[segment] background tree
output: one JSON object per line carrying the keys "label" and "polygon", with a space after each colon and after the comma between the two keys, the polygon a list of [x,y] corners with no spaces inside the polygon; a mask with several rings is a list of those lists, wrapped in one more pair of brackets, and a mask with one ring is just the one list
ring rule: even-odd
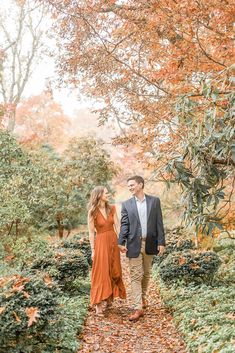
{"label": "background tree", "polygon": [[52,91],[50,87],[47,87],[40,95],[34,96],[22,101],[16,112],[16,122],[15,133],[20,141],[26,145],[33,145],[35,146],[43,144],[48,144],[54,147],[58,151],[63,151],[69,140],[71,132],[71,121],[68,116],[64,112],[62,106],[54,100]]}
{"label": "background tree", "polygon": [[7,108],[5,116],[8,131],[13,131],[15,126],[15,121],[16,109],[21,99],[29,79],[41,55],[44,46],[43,42],[44,28],[44,20],[46,13],[46,8],[28,0],[22,1],[11,0],[0,9],[0,21],[1,37],[0,41],[2,48],[5,48],[4,53],[4,58],[2,66],[2,75],[0,83],[0,95],[2,100]]}
{"label": "background tree", "polygon": [[231,204],[231,192],[224,189],[227,180],[228,186],[232,184],[232,170],[234,166],[232,155],[232,145],[234,121],[232,115],[233,98],[231,84],[233,53],[232,35],[233,25],[233,3],[229,0],[224,1],[216,0],[192,2],[188,0],[177,2],[173,0],[165,1],[139,1],[131,0],[123,2],[110,1],[64,1],[44,0],[51,5],[52,12],[58,18],[56,27],[60,46],[60,72],[67,81],[80,85],[87,96],[98,99],[101,107],[99,110],[101,122],[111,119],[118,121],[122,134],[115,142],[125,144],[138,143],[141,149],[140,154],[153,172],[153,178],[179,183],[185,193],[186,220],[197,226],[198,232],[212,233],[215,228],[223,223],[221,214],[218,218],[218,207],[222,207],[218,200],[224,200],[226,205]]}
{"label": "background tree", "polygon": [[8,131],[0,130],[0,200],[1,204],[0,213],[0,234],[9,236],[11,234],[19,235],[27,231],[29,227],[42,231],[53,232],[58,231],[59,236],[63,237],[65,230],[69,231],[81,224],[86,223],[87,209],[87,204],[91,189],[100,184],[106,185],[110,183],[117,170],[116,166],[111,161],[108,154],[102,145],[102,141],[97,141],[91,138],[76,139],[72,141],[65,153],[61,156],[52,148],[48,145],[28,151],[17,143]]}
{"label": "background tree", "polygon": [[93,188],[98,185],[106,185],[112,192],[111,182],[113,178],[117,173],[119,169],[117,165],[115,165],[105,147],[104,141],[100,139],[96,139],[92,137],[82,137],[80,138],[74,138],[68,146],[63,155],[65,161],[63,174],[68,176],[68,177],[78,188],[78,192],[76,197],[81,209],[81,211],[79,219],[82,224],[86,223],[87,219],[87,203],[90,196],[90,193]]}

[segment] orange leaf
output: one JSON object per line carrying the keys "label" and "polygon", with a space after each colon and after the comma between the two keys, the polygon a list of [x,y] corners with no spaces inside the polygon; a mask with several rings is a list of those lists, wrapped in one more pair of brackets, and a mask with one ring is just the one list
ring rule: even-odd
{"label": "orange leaf", "polygon": [[24,297],[28,299],[30,296],[28,292],[24,291],[23,292]]}
{"label": "orange leaf", "polygon": [[44,281],[46,285],[50,286],[52,283],[53,282],[51,277],[49,275],[45,275],[44,277]]}
{"label": "orange leaf", "polygon": [[32,326],[32,324],[37,322],[37,318],[41,317],[40,316],[39,311],[37,307],[29,307],[31,308],[26,308],[25,311],[27,316],[29,320],[28,321],[28,327]]}
{"label": "orange leaf", "polygon": [[6,256],[4,260],[6,261],[10,261],[16,257],[13,255],[9,255],[7,256]]}
{"label": "orange leaf", "polygon": [[17,315],[15,311],[11,314],[13,314],[17,322],[21,322],[21,320],[19,316]]}
{"label": "orange leaf", "polygon": [[178,264],[179,263],[181,265],[185,264],[186,263],[186,259],[184,257],[180,257],[179,260]]}
{"label": "orange leaf", "polygon": [[12,287],[12,290],[15,292],[19,292],[24,290],[24,288],[25,284],[29,282],[29,280],[30,279],[19,276],[17,281],[16,281]]}
{"label": "orange leaf", "polygon": [[201,268],[200,267],[198,264],[194,263],[189,266],[189,267],[193,269]]}
{"label": "orange leaf", "polygon": [[5,307],[0,307],[0,314],[2,314],[5,309]]}

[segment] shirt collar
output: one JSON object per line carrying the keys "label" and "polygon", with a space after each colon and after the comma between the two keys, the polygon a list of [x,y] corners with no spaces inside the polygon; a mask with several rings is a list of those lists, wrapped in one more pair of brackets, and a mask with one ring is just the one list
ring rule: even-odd
{"label": "shirt collar", "polygon": [[142,201],[141,201],[135,196],[136,203],[137,202],[141,202],[139,203],[146,201],[146,197],[144,193],[144,197]]}

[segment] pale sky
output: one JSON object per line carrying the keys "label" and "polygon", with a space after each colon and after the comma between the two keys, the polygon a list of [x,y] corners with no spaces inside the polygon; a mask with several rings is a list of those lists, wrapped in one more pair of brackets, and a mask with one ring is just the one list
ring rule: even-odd
{"label": "pale sky", "polygon": [[[56,44],[54,39],[44,36],[45,45],[51,51],[55,52],[55,56],[42,55],[42,59],[38,64],[34,65],[33,73],[24,90],[23,97],[27,98],[33,95],[39,95],[45,88],[48,80],[52,81],[52,86],[54,95],[54,99],[62,105],[64,110],[67,115],[73,116],[77,110],[91,107],[91,103],[84,97],[81,98],[81,94],[76,90],[54,88],[58,85],[56,81],[57,77],[55,68],[56,64]],[[11,36],[12,42],[14,39],[14,35],[16,27],[16,23],[15,21],[17,8],[14,6],[15,0],[0,0],[1,5],[0,8],[0,13],[3,17],[4,25]],[[24,36],[23,49],[26,52],[31,45],[31,38],[27,34]],[[43,29],[49,29],[52,23],[50,18],[44,15],[42,26]],[[4,43],[4,33],[1,27],[0,29],[0,45],[3,49],[5,47],[10,43]],[[35,18],[37,22],[37,10],[34,10]],[[31,5],[31,0],[29,0],[29,4]],[[32,5],[34,6],[34,1],[32,1]],[[12,49],[8,49],[9,52]],[[81,99],[78,99],[79,95]]]}
{"label": "pale sky", "polygon": [[[53,58],[45,58],[37,67],[32,76],[24,92],[24,96],[27,97],[40,94],[46,86],[48,80],[56,81],[55,63]],[[91,106],[91,102],[90,102],[84,97],[81,98],[81,95],[77,89],[77,91],[65,88],[61,89],[55,88],[53,86],[53,95],[55,100],[62,105],[64,110],[67,115],[73,116],[79,108],[80,109],[88,108]],[[80,99],[77,98],[80,96]]]}

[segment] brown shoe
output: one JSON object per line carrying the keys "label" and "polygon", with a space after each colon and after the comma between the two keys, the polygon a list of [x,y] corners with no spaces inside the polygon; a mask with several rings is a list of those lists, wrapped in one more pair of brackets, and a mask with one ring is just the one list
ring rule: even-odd
{"label": "brown shoe", "polygon": [[143,314],[143,310],[136,310],[131,316],[130,314],[129,321],[138,321],[140,317],[143,317],[144,313]]}
{"label": "brown shoe", "polygon": [[148,302],[146,298],[142,298],[142,305],[143,309],[146,309],[148,306]]}

